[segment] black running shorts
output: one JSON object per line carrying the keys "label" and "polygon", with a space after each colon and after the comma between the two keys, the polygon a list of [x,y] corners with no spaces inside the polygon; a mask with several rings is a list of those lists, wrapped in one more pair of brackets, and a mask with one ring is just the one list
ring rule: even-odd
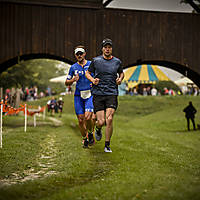
{"label": "black running shorts", "polygon": [[116,110],[118,106],[118,101],[117,97],[119,96],[115,95],[105,95],[107,96],[99,95],[93,95],[93,101],[94,109],[94,113],[95,113],[102,110],[106,111],[107,108],[112,108]]}

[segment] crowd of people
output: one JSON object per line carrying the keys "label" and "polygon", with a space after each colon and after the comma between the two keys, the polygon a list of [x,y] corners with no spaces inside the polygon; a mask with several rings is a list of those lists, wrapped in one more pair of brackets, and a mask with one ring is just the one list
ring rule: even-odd
{"label": "crowd of people", "polygon": [[182,92],[182,90],[181,89],[177,91],[171,88],[164,87],[162,90],[158,90],[154,85],[148,86],[147,86],[144,84],[142,84],[138,86],[131,88],[128,87],[128,84],[126,84],[126,86],[120,88],[121,95],[128,95],[135,96],[139,95],[148,96],[154,96],[167,95],[171,96],[182,95],[191,95],[196,96],[200,95],[200,89],[199,89],[195,87],[188,88],[187,92]]}
{"label": "crowd of people", "polygon": [[15,100],[17,96],[18,94],[19,96],[21,101],[34,101],[41,98],[53,95],[55,95],[55,92],[51,90],[52,89],[48,86],[46,90],[38,92],[38,87],[36,86],[32,87],[28,87],[18,88],[17,89],[13,88],[7,88],[5,91],[4,100],[5,100],[10,104],[12,105]]}
{"label": "crowd of people", "polygon": [[179,94],[182,94],[178,92],[178,93],[175,90],[166,88],[166,87],[161,91],[157,90],[156,87],[152,86],[146,86],[148,87],[143,87],[135,88],[137,87],[131,88],[127,88],[126,93],[128,95],[135,96],[140,95],[147,96],[151,96],[166,95],[175,96],[177,94],[181,95]]}
{"label": "crowd of people", "polygon": [[59,117],[63,116],[62,115],[63,108],[64,102],[62,98],[63,97],[59,97],[58,101],[57,98],[56,99],[53,95],[51,99],[47,101],[47,108],[48,114],[49,112],[52,117],[53,115],[54,117],[55,113],[59,113]]}

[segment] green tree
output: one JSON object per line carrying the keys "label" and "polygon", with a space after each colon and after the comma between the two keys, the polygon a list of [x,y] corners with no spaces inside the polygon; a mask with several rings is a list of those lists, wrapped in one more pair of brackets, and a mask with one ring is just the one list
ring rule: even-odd
{"label": "green tree", "polygon": [[0,75],[0,86],[4,88],[18,87],[22,87],[22,86],[27,84],[31,81],[32,77],[32,69],[30,67],[26,66],[24,62],[19,63],[21,64],[17,64],[11,67],[6,71],[2,72]]}
{"label": "green tree", "polygon": [[173,82],[171,81],[159,81],[157,82],[156,82],[155,86],[157,90],[161,92],[161,94],[163,94],[164,88],[172,89],[177,92],[178,91],[181,89]]}
{"label": "green tree", "polygon": [[[65,74],[65,70],[68,66],[66,64],[59,61],[47,59],[32,59],[34,60],[22,61],[21,61],[17,64],[11,67],[5,71],[0,74],[0,87],[3,87],[4,89],[13,87],[17,88],[26,87],[38,86],[39,91],[45,91],[48,86],[49,86],[54,90],[57,92],[63,91],[65,87],[64,84],[54,83],[49,82],[49,79]],[[60,66],[62,67],[57,67]]]}

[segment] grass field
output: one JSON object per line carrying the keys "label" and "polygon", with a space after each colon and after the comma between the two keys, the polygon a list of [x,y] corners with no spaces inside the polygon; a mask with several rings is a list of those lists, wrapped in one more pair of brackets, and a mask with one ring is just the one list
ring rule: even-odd
{"label": "grass field", "polygon": [[[188,103],[191,100],[198,111],[196,117],[196,123],[200,123],[200,96],[195,97],[191,96],[183,96],[171,97],[167,96],[155,97],[149,97],[137,96],[139,97],[125,96],[119,98],[119,106],[114,119],[114,131],[112,139],[111,146],[113,153],[107,154],[103,152],[104,144],[104,138],[88,149],[82,149],[81,139],[73,106],[73,96],[69,95],[64,98],[65,103],[63,116],[60,119],[57,114],[54,118],[63,122],[59,124],[49,118],[49,113],[44,121],[41,116],[37,118],[37,127],[33,127],[33,118],[29,117],[27,132],[24,132],[24,116],[4,116],[3,137],[3,147],[0,151],[0,200],[22,200],[26,199],[43,200],[89,199],[94,200],[102,199],[117,200],[200,200],[200,130],[187,132],[186,128],[186,120],[184,116],[183,109]],[[42,106],[46,104],[47,99],[30,103]]]}

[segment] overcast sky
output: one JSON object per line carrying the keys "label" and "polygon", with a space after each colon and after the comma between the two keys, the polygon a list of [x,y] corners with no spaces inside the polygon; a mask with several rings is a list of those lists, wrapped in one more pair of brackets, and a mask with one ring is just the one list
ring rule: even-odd
{"label": "overcast sky", "polygon": [[[192,10],[193,10],[191,6],[187,4],[180,4],[180,0],[114,0],[106,7],[117,8],[131,9],[138,10],[149,10],[158,11],[177,12],[192,12]],[[105,3],[106,0],[104,0]]]}

